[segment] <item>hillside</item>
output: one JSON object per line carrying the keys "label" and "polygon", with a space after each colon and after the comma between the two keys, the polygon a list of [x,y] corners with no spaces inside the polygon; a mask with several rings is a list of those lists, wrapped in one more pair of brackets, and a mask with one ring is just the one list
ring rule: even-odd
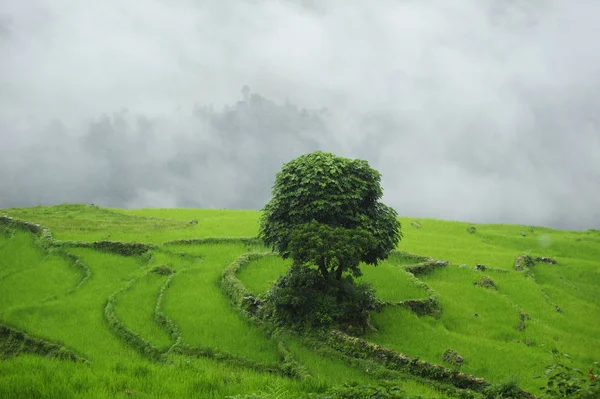
{"label": "hillside", "polygon": [[[438,220],[401,218],[404,236],[395,253],[379,267],[363,267],[365,281],[371,282],[386,305],[382,312],[372,314],[373,331],[359,341],[335,333],[321,341],[284,333],[274,336],[239,312],[231,284],[256,297],[289,268],[289,262],[262,254],[269,251],[252,238],[257,234],[259,212],[198,209],[157,209],[125,210],[83,205],[61,205],[50,207],[0,209],[0,398],[58,397],[190,397],[215,398],[256,393],[265,397],[296,397],[306,393],[324,394],[332,388],[350,382],[374,386],[388,383],[400,386],[408,397],[437,398],[482,397],[480,384],[518,384],[521,389],[539,396],[544,380],[536,379],[553,360],[552,350],[569,354],[574,365],[586,370],[600,355],[600,231],[562,231],[538,227],[510,225],[482,225]],[[445,350],[454,349],[465,361],[458,365],[442,360]]]}

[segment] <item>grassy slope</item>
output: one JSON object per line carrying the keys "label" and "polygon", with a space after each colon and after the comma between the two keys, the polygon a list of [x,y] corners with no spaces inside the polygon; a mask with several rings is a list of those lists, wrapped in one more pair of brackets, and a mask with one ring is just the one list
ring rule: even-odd
{"label": "grassy slope", "polygon": [[[185,395],[195,389],[208,397],[262,390],[270,386],[290,391],[323,389],[324,382],[337,383],[351,379],[364,382],[369,378],[341,363],[318,356],[292,339],[287,343],[293,354],[321,379],[303,383],[204,358],[194,359],[173,356],[174,365],[151,364],[108,329],[102,313],[107,298],[131,282],[130,288],[116,296],[115,313],[126,326],[156,346],[167,348],[174,342],[154,321],[153,314],[159,289],[167,277],[147,272],[155,265],[167,264],[177,271],[164,296],[163,311],[181,327],[184,344],[220,349],[259,363],[277,363],[276,344],[235,312],[217,286],[221,270],[248,248],[242,245],[203,245],[187,247],[166,247],[153,253],[152,259],[127,258],[85,249],[70,249],[90,267],[93,276],[72,293],[82,274],[58,254],[48,256],[35,246],[31,235],[19,232],[12,237],[0,234],[0,320],[35,335],[63,343],[93,360],[89,367],[25,355],[0,363],[0,390],[25,397],[41,392],[47,395],[105,397],[129,391],[143,397],[144,392],[157,396]],[[525,389],[535,390],[541,382],[530,379],[552,359],[548,351],[554,347],[573,356],[576,364],[583,367],[600,358],[600,264],[600,235],[596,232],[570,232],[522,226],[478,225],[476,234],[467,234],[468,223],[420,220],[422,228],[411,227],[409,219],[402,219],[405,235],[399,249],[452,262],[449,266],[419,278],[439,294],[443,311],[441,318],[419,317],[401,308],[390,308],[372,317],[379,331],[368,336],[369,340],[439,364],[444,349],[454,348],[467,359],[461,370],[499,382],[515,377]],[[115,210],[65,205],[3,210],[0,212],[48,226],[57,239],[138,241],[158,244],[178,238],[255,236],[259,213],[254,211],[178,209]],[[402,269],[403,265],[389,261],[376,268],[365,268],[364,280],[374,284],[382,300],[395,301],[427,297],[427,292],[413,284]],[[290,264],[270,256],[254,262],[240,272],[240,278],[253,293],[263,292]],[[540,263],[532,267],[534,279],[513,271],[515,257],[524,253],[557,258],[559,265]],[[427,397],[443,396],[418,383],[408,382],[407,391]],[[490,290],[472,285],[483,273],[491,277],[499,289]],[[459,265],[473,266],[480,263],[508,272],[489,270],[482,273]],[[518,330],[519,311],[529,314],[524,330]],[[172,376],[173,367],[181,374]]]}
{"label": "grassy slope", "polygon": [[[239,244],[225,245],[213,245],[202,245],[196,254],[202,257],[203,261],[199,267],[186,270],[181,272],[176,275],[166,297],[164,307],[165,313],[169,314],[181,328],[184,342],[194,346],[205,346],[244,356],[255,361],[265,363],[276,363],[278,357],[276,343],[268,339],[259,328],[243,320],[220,290],[219,279],[223,269],[233,262],[238,255],[245,252],[245,247]],[[179,252],[190,250],[189,247],[169,247]]]}

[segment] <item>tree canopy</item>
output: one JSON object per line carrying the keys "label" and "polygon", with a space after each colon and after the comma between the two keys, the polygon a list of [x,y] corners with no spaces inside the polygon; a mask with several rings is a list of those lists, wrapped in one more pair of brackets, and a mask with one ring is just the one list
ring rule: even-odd
{"label": "tree canopy", "polygon": [[388,257],[402,236],[400,223],[395,210],[379,202],[383,192],[380,173],[370,167],[367,161],[340,157],[330,153],[318,151],[299,157],[285,164],[277,175],[272,192],[272,198],[265,206],[261,215],[259,237],[284,258],[292,258],[296,264],[317,267],[324,278],[333,277],[339,281],[346,270],[356,276],[362,275],[359,266],[361,262],[374,265]]}

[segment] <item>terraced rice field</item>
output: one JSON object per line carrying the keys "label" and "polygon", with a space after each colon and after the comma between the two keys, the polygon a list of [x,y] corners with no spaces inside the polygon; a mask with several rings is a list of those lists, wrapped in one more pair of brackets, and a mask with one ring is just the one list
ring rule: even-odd
{"label": "terraced rice field", "polygon": [[[376,385],[388,382],[400,386],[408,397],[455,398],[465,394],[454,382],[429,376],[412,369],[345,352],[331,342],[282,332],[273,334],[240,312],[223,288],[223,273],[243,254],[268,252],[256,240],[259,212],[249,211],[190,209],[120,210],[81,205],[2,209],[0,214],[15,218],[0,218],[0,397],[23,398],[187,397],[218,398],[256,393],[257,397],[299,397],[307,393],[322,394],[345,383]],[[600,358],[600,231],[560,231],[530,226],[485,225],[429,220],[411,226],[412,219],[402,217],[404,237],[396,253],[378,267],[365,266],[362,280],[373,284],[385,309],[372,315],[373,330],[363,339],[408,356],[479,377],[492,384],[515,382],[526,391],[538,394],[543,381],[532,379],[552,362],[552,350],[570,354],[574,365],[585,368]],[[257,256],[234,274],[253,296],[260,296],[291,264],[275,256]],[[464,359],[462,366],[445,363],[441,357],[446,349],[455,349]],[[472,397],[484,397],[475,388]],[[41,225],[19,224],[15,219]]]}

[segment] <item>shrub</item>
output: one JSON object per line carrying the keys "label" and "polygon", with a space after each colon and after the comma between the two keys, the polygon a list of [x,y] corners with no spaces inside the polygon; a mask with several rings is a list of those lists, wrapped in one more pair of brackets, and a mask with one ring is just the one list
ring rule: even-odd
{"label": "shrub", "polygon": [[441,316],[441,310],[437,294],[425,299],[410,300],[399,302],[398,304],[407,308],[414,313],[420,316],[428,315],[430,316],[437,317]]}
{"label": "shrub", "polygon": [[287,274],[279,278],[267,294],[266,303],[261,310],[262,316],[273,317],[276,323],[284,325],[301,330],[315,328],[327,328],[336,327],[352,333],[364,333],[369,326],[369,312],[380,308],[372,287],[368,284],[355,284],[351,276],[347,276],[341,280],[337,280],[333,277],[327,280],[322,277],[318,270],[302,266],[296,264],[292,266]]}
{"label": "shrub", "polygon": [[517,271],[522,271],[527,270],[534,265],[534,260],[531,256],[527,255],[521,255],[516,258],[514,268]]}
{"label": "shrub", "polygon": [[4,235],[9,238],[11,238],[14,234],[14,230],[5,225],[0,224],[0,235]]}
{"label": "shrub", "polygon": [[[600,375],[594,373],[593,369],[589,369],[587,373],[585,373],[579,369],[571,367],[565,363],[565,359],[569,360],[570,356],[567,354],[560,355],[558,351],[554,349],[553,353],[554,357],[554,364],[547,366],[544,377],[548,380],[546,386],[540,388],[548,399],[562,398],[581,399],[596,399],[600,397]],[[595,367],[600,367],[600,362],[594,362]]]}
{"label": "shrub", "polygon": [[411,273],[414,275],[422,275],[430,273],[436,269],[447,266],[449,263],[448,261],[440,260],[428,260],[428,261],[406,266],[405,269],[406,271]]}
{"label": "shrub", "polygon": [[526,393],[519,388],[517,379],[512,379],[500,384],[490,386],[484,390],[485,399],[514,399],[529,398],[533,397],[530,394]]}
{"label": "shrub", "polygon": [[480,281],[475,282],[474,285],[490,289],[496,290],[497,288],[496,284],[493,281],[490,277],[486,275],[482,275],[479,280]]}
{"label": "shrub", "polygon": [[449,364],[456,365],[454,366],[459,366],[463,364],[465,359],[454,350],[452,349],[448,349],[444,351],[442,358],[443,361]]}

